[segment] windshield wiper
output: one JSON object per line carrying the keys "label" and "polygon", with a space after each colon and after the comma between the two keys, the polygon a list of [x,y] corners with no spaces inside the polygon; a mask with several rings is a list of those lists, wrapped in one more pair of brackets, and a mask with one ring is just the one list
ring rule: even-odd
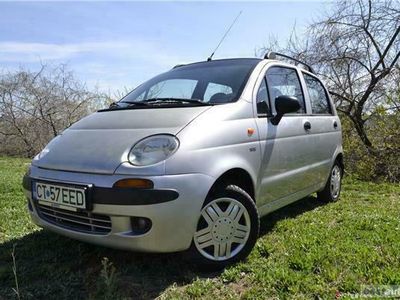
{"label": "windshield wiper", "polygon": [[115,109],[121,109],[128,108],[132,106],[148,106],[149,104],[147,103],[135,101],[120,101],[118,102],[113,102],[110,104],[108,109],[112,110]]}
{"label": "windshield wiper", "polygon": [[209,106],[213,105],[213,104],[205,102],[199,99],[176,98],[152,98],[148,99],[139,101],[123,101],[115,102],[111,103],[108,109],[108,110],[121,109],[125,109],[134,106],[138,106],[143,107],[155,105],[170,104],[182,103],[183,104],[185,103],[198,105]]}
{"label": "windshield wiper", "polygon": [[148,103],[146,104],[154,103],[161,104],[159,103],[164,103],[168,104],[173,103],[188,103],[200,105],[204,105],[208,106],[213,104],[209,103],[203,101],[199,99],[179,98],[169,97],[167,98],[152,98],[141,101],[141,103]]}
{"label": "windshield wiper", "polygon": [[121,106],[117,103],[119,102],[113,102],[109,105],[109,109],[119,108]]}
{"label": "windshield wiper", "polygon": [[128,104],[128,106],[134,105],[135,106],[148,106],[148,104],[142,101],[124,101],[119,103],[124,103]]}

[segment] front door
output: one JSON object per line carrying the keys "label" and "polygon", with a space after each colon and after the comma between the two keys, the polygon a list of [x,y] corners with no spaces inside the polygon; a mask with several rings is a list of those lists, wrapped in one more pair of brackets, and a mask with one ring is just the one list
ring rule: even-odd
{"label": "front door", "polygon": [[[257,108],[260,113],[257,122],[261,146],[262,164],[260,169],[258,197],[261,205],[306,191],[315,184],[315,179],[310,167],[315,161],[312,154],[314,146],[313,139],[311,138],[312,128],[308,129],[309,120],[306,114],[306,108],[303,91],[299,78],[298,71],[294,68],[279,66],[272,66],[266,71],[264,80],[260,85],[257,97]],[[279,124],[275,125],[271,124],[269,115],[275,115],[275,109],[274,104],[276,96],[284,95],[295,96],[299,101],[301,107],[298,112],[291,114],[284,115]],[[262,112],[267,110],[266,115]],[[267,92],[263,93],[264,88]],[[262,100],[263,97],[268,99]],[[264,108],[269,105],[268,109]]]}

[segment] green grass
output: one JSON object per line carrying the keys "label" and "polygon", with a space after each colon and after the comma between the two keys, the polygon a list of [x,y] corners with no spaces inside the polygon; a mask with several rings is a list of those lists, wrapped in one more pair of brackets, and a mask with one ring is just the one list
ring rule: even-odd
{"label": "green grass", "polygon": [[169,299],[196,298],[215,299],[224,298],[263,299],[267,298],[280,299],[333,299],[338,291],[341,295],[358,292],[363,284],[400,285],[400,185],[376,184],[346,179],[340,202],[321,205],[314,197],[309,197],[261,219],[261,236],[247,261],[219,272],[209,273],[198,270],[184,254],[140,254],[103,248],[75,241],[39,229],[30,222],[20,182],[27,166],[28,160],[9,158],[0,158],[0,299],[16,298],[11,251],[15,245],[16,264],[20,295],[25,299],[83,299],[154,298]]}

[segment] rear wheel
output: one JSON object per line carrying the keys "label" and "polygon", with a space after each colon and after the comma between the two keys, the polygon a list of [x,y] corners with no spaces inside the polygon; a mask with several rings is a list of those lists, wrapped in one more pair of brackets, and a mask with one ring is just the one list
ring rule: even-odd
{"label": "rear wheel", "polygon": [[338,200],[340,196],[341,188],[341,184],[343,172],[343,170],[338,161],[336,161],[333,167],[332,167],[330,175],[328,180],[323,190],[322,191],[317,193],[318,200],[325,202],[334,202]]}
{"label": "rear wheel", "polygon": [[251,251],[257,239],[259,230],[259,219],[256,207],[252,198],[242,189],[235,185],[229,185],[215,193],[208,198],[200,214],[196,231],[194,235],[192,249],[197,261],[203,264],[216,267],[222,267],[245,258]]}

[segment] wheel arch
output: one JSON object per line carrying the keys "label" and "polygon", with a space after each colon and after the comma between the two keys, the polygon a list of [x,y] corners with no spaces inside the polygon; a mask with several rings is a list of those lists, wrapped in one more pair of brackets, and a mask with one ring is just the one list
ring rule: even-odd
{"label": "wheel arch", "polygon": [[241,188],[248,193],[255,203],[256,202],[255,195],[255,185],[253,180],[249,172],[242,168],[233,168],[226,171],[217,178],[214,183],[211,187],[207,195],[207,199],[209,197],[217,190],[222,186],[228,184],[232,184],[236,185]]}
{"label": "wheel arch", "polygon": [[343,173],[345,169],[344,160],[343,153],[341,152],[339,153],[338,153],[335,159],[335,161],[337,161],[342,169]]}

